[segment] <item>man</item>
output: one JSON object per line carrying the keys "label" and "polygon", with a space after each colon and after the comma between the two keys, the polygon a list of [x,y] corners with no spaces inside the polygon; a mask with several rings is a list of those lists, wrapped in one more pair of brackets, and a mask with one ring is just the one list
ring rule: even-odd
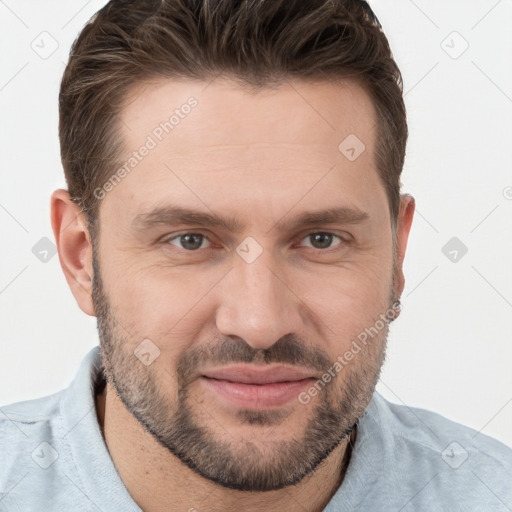
{"label": "man", "polygon": [[88,354],[70,388],[50,396],[4,407],[1,421],[0,510],[205,511],[512,510],[512,450],[497,441],[428,411],[390,404],[374,390],[384,361],[389,324],[400,314],[399,299],[405,285],[402,267],[414,212],[414,198],[399,191],[408,133],[399,72],[374,12],[363,1],[208,0],[112,1],[97,13],[76,40],[61,84],[59,130],[68,189],[52,194],[52,224],[65,277],[82,311],[98,319],[100,345]]}

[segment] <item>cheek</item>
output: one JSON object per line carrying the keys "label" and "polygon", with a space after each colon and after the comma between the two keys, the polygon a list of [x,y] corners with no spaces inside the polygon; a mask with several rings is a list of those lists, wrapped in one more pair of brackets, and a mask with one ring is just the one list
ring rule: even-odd
{"label": "cheek", "polygon": [[337,269],[329,275],[316,275],[313,287],[312,282],[302,278],[303,295],[298,294],[304,301],[311,313],[311,317],[315,323],[317,333],[326,340],[325,349],[332,354],[338,354],[351,344],[354,339],[368,327],[373,325],[380,315],[386,312],[389,307],[389,300],[392,280],[391,265],[387,268],[382,268],[378,262],[374,265],[369,265],[359,269]]}
{"label": "cheek", "polygon": [[112,265],[108,277],[104,279],[115,318],[121,325],[131,342],[135,345],[145,338],[149,338],[164,352],[181,352],[196,338],[199,332],[208,322],[206,308],[208,294],[223,274],[216,271],[200,272],[196,269],[173,269],[160,265],[141,265],[118,262],[118,265]]}

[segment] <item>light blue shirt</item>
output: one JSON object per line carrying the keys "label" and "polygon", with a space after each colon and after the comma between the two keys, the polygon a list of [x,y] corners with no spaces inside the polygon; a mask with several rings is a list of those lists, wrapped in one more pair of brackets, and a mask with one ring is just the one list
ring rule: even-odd
{"label": "light blue shirt", "polygon": [[[393,404],[376,391],[359,423],[356,441],[351,460],[342,484],[323,512],[359,511],[368,512],[459,511],[512,512],[512,449],[494,439],[426,410]],[[78,511],[128,512],[141,510],[133,500],[121,480],[110,457],[98,424],[94,399],[95,387],[101,368],[99,348],[95,347],[85,357],[75,378],[68,388],[43,398],[17,403],[0,408],[0,512],[29,512]]]}

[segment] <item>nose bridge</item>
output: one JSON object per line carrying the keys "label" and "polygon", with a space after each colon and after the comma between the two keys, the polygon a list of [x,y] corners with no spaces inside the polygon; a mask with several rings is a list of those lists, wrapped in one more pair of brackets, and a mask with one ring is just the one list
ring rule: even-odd
{"label": "nose bridge", "polygon": [[[217,328],[225,335],[236,335],[243,339],[254,348],[269,348],[281,337],[289,333],[301,330],[300,301],[288,287],[286,272],[279,272],[278,267],[270,250],[262,250],[256,259],[246,258],[243,253],[234,255],[232,270],[223,284],[217,316]],[[241,245],[236,251],[243,250],[245,246]]]}

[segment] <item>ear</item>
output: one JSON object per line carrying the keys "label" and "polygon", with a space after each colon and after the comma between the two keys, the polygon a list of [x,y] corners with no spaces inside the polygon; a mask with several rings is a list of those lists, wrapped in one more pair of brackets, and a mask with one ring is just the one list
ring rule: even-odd
{"label": "ear", "polygon": [[415,200],[413,196],[409,194],[402,194],[401,197],[399,213],[397,221],[396,246],[395,253],[395,297],[399,298],[403,291],[405,284],[405,280],[403,272],[403,265],[408,239],[411,227],[415,209]]}
{"label": "ear", "polygon": [[60,263],[69,286],[80,308],[88,315],[95,316],[92,298],[92,278],[93,274],[92,263],[92,246],[85,216],[81,208],[71,200],[68,190],[56,189],[51,196],[51,222],[58,250]]}

